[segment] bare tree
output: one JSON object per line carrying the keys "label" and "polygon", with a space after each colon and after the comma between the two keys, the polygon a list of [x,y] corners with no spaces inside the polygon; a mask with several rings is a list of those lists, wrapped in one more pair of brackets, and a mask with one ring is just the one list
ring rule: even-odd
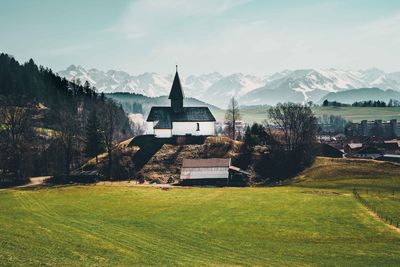
{"label": "bare tree", "polygon": [[267,143],[269,147],[269,153],[263,155],[260,161],[256,162],[255,167],[256,172],[264,179],[279,180],[285,179],[294,176],[311,163],[314,157],[314,145],[317,125],[316,120],[309,106],[305,106],[298,104],[287,103],[283,104],[279,104],[275,107],[270,108],[268,111],[269,118],[266,122],[267,138]]}
{"label": "bare tree", "polygon": [[30,105],[21,106],[15,103],[11,99],[0,100],[0,148],[1,150],[0,167],[3,171],[3,175],[9,171],[14,174],[17,180],[24,180],[29,175],[30,159],[29,155],[31,150],[31,143],[35,135],[33,127],[33,123],[34,107]]}
{"label": "bare tree", "polygon": [[285,103],[272,107],[268,110],[269,120],[267,124],[267,129],[269,136],[276,145],[282,145],[286,151],[295,151],[311,144],[315,141],[317,121],[310,107],[292,103]]}
{"label": "bare tree", "polygon": [[231,137],[234,141],[236,138],[236,122],[241,119],[241,113],[240,115],[239,105],[237,101],[233,96],[230,100],[228,108],[226,111],[225,116],[225,122],[227,125],[227,130],[229,137]]}
{"label": "bare tree", "polygon": [[58,130],[54,133],[56,138],[60,143],[64,152],[65,175],[69,176],[74,152],[77,148],[80,140],[79,133],[80,135],[80,125],[77,119],[77,117],[72,110],[70,110],[67,108],[63,108],[57,112],[57,118],[58,122],[56,126]]}
{"label": "bare tree", "polygon": [[120,114],[117,109],[117,107],[114,103],[108,100],[102,104],[100,112],[100,127],[102,131],[103,140],[108,156],[108,166],[106,175],[111,179],[112,171],[112,165],[113,161],[112,156],[112,152],[114,145],[117,130],[119,127],[121,121]]}

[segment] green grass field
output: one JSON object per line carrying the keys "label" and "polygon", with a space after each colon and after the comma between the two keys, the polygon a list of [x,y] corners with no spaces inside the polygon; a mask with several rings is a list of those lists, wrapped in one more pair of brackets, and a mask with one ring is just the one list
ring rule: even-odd
{"label": "green grass field", "polygon": [[[385,120],[396,119],[400,122],[400,107],[373,108],[369,107],[314,107],[313,110],[316,116],[322,116],[323,114],[332,115],[339,115],[350,121],[357,122],[364,120],[373,120],[378,119]],[[260,123],[267,118],[267,114],[268,106],[250,106],[248,107],[243,107],[241,110],[242,118],[245,122],[250,123],[256,122]],[[223,120],[224,116],[224,110],[214,112],[214,114],[218,120]]]}
{"label": "green grass field", "polygon": [[[136,265],[233,265],[314,266],[318,265],[361,266],[371,265],[396,266],[400,260],[400,234],[369,214],[363,206],[353,198],[349,189],[355,184],[361,184],[365,190],[374,188],[378,180],[383,184],[380,191],[400,188],[400,178],[394,175],[400,167],[371,161],[358,165],[353,161],[348,162],[321,158],[308,170],[294,180],[292,185],[270,188],[175,188],[164,190],[158,188],[89,186],[52,187],[33,190],[11,189],[0,191],[0,265],[94,265],[98,266],[115,265],[125,266]],[[369,172],[361,172],[365,168],[377,170],[387,166],[387,172],[380,170],[374,175]]]}

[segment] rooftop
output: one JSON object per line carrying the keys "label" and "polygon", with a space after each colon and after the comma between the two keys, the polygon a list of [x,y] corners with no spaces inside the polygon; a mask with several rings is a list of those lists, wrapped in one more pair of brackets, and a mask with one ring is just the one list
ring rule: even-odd
{"label": "rooftop", "polygon": [[230,164],[230,158],[211,158],[209,159],[183,159],[182,168],[195,168],[214,167],[225,167],[229,168]]}
{"label": "rooftop", "polygon": [[172,122],[200,122],[215,121],[215,119],[208,107],[184,107],[183,112],[177,113],[172,112],[171,107],[152,107],[148,117],[146,121],[151,121],[158,122],[154,126],[155,129],[172,129]]}

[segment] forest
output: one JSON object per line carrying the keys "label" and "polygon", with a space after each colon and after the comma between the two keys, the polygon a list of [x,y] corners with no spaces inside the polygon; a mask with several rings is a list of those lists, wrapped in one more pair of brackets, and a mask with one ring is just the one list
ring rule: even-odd
{"label": "forest", "polygon": [[86,81],[83,85],[78,79],[72,82],[58,76],[51,69],[36,65],[32,59],[22,65],[11,56],[6,54],[0,54],[0,185],[24,183],[31,176],[52,175],[67,176],[86,161],[102,152],[108,152],[108,164],[103,169],[103,174],[107,176],[111,175],[113,161],[111,152],[115,143],[126,138],[130,135],[130,127],[129,122],[121,106],[102,94],[98,94],[95,89]]}

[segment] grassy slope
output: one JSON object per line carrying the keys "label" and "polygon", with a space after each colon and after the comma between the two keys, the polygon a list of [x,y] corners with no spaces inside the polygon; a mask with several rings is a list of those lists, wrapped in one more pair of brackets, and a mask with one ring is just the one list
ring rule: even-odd
{"label": "grassy slope", "polygon": [[180,173],[180,168],[184,158],[236,158],[241,146],[241,142],[234,141],[224,137],[208,137],[204,144],[198,145],[163,145],[159,151],[154,155],[152,157],[143,168],[141,172],[147,180],[158,179],[166,182],[170,176],[179,177]]}
{"label": "grassy slope", "polygon": [[400,191],[400,166],[392,163],[379,161],[367,160],[347,159],[317,158],[314,164],[295,179],[295,186],[313,188],[341,189],[350,191],[355,187],[361,190],[378,190],[390,192],[394,190]]}
{"label": "grassy slope", "polygon": [[305,171],[298,177],[295,180],[294,186],[301,187],[311,188],[344,190],[348,192],[356,188],[363,198],[376,207],[380,211],[399,222],[400,220],[400,165],[384,162],[369,160],[341,159],[318,158],[313,166]]}
{"label": "grassy slope", "polygon": [[0,190],[0,265],[37,265],[41,264],[58,265],[119,265],[257,265],[294,265],[298,266],[317,265],[363,266],[368,265],[396,265],[400,258],[400,234],[395,232],[373,217],[349,194],[353,185],[370,190],[378,188],[387,192],[400,189],[399,166],[381,162],[318,158],[314,165],[297,178],[292,186],[269,188],[176,188],[164,190],[154,188],[86,186],[64,187],[35,190]]}
{"label": "grassy slope", "polygon": [[311,190],[290,188],[202,189],[184,189],[176,188],[167,191],[152,188],[94,187],[67,187],[33,191],[11,190],[0,192],[0,245],[0,263],[21,265],[34,264],[72,265],[78,263],[84,265],[130,265],[134,263],[140,265],[219,265],[223,264],[264,265],[354,265],[395,265],[400,257],[400,236],[389,230],[381,223],[372,218],[350,196],[333,194],[318,194]]}
{"label": "grassy slope", "polygon": [[[365,119],[370,120],[380,119],[385,120],[396,119],[400,121],[400,107],[390,108],[379,108],[357,107],[316,107],[312,109],[317,116],[322,116],[323,114],[334,115],[339,115],[349,120],[354,122],[358,122]],[[266,118],[267,114],[268,106],[260,107],[262,106],[252,106],[250,107],[245,107],[241,109],[241,113],[244,121],[248,123],[258,122],[262,122]],[[214,114],[218,120],[223,120],[224,116],[224,110],[214,112]]]}

